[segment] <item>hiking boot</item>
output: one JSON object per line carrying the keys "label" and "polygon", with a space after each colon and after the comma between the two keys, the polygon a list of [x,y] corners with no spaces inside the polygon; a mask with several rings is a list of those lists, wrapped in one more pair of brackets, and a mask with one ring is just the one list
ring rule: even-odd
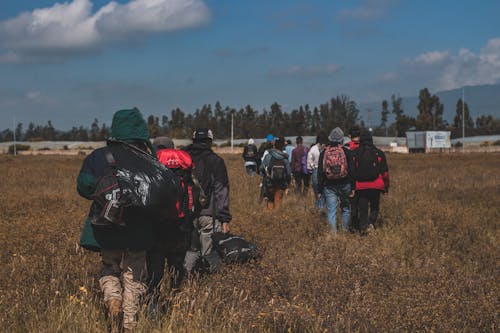
{"label": "hiking boot", "polygon": [[118,299],[111,299],[107,301],[108,313],[108,320],[109,332],[112,333],[120,333],[121,331],[122,313],[121,309],[122,301]]}

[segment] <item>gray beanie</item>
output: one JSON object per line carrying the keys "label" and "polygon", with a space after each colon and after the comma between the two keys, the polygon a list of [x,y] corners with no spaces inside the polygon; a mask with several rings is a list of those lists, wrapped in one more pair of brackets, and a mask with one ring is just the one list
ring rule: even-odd
{"label": "gray beanie", "polygon": [[344,134],[342,130],[338,127],[335,127],[330,133],[328,137],[329,141],[333,142],[334,143],[340,143],[342,144],[344,140]]}
{"label": "gray beanie", "polygon": [[164,136],[159,136],[161,137],[156,137],[153,141],[153,145],[154,145],[156,149],[163,149],[168,148],[172,149],[174,148],[174,144],[173,140],[168,137]]}

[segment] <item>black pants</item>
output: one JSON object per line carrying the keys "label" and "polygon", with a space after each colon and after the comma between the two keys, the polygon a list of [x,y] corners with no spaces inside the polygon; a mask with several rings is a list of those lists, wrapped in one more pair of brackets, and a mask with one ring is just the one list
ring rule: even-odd
{"label": "black pants", "polygon": [[299,194],[303,194],[303,195],[307,193],[309,186],[310,176],[309,174],[305,174],[301,172],[293,172],[293,176],[295,181],[295,193]]}
{"label": "black pants", "polygon": [[359,229],[362,231],[366,230],[369,224],[375,225],[378,216],[379,210],[380,197],[381,191],[373,189],[369,189],[367,190],[361,190],[357,191],[357,216],[359,219]]}
{"label": "black pants", "polygon": [[178,288],[185,274],[183,267],[184,258],[189,245],[190,237],[189,233],[183,231],[173,222],[165,222],[154,225],[155,237],[155,241],[151,249],[147,251],[146,255],[149,280],[149,293],[157,293],[164,275],[165,265],[165,259],[167,262],[171,288]]}
{"label": "black pants", "polygon": [[360,230],[359,221],[359,215],[358,206],[359,196],[357,191],[356,190],[354,197],[350,198],[351,208],[351,217],[350,221],[349,230],[352,232],[358,231]]}

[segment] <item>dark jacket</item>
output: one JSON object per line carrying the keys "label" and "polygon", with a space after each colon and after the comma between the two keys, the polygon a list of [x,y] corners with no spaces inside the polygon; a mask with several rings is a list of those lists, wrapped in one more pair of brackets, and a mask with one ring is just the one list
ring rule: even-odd
{"label": "dark jacket", "polygon": [[[351,190],[355,188],[354,165],[352,152],[348,149],[342,146],[342,148],[346,156],[347,162],[347,167],[348,173],[347,177],[340,179],[328,179],[326,176],[323,165],[324,155],[327,149],[326,148],[320,153],[318,165],[318,189],[321,194],[325,186],[332,186],[350,184],[351,186]],[[338,144],[329,144],[329,146],[333,146]]]}
{"label": "dark jacket", "polygon": [[[152,220],[143,217],[141,213],[137,208],[127,207],[124,211],[124,218],[125,226],[98,226],[92,225],[92,229],[95,240],[98,247],[106,249],[128,249],[136,251],[148,249],[152,244],[153,237],[152,226]],[[92,200],[92,196],[94,192],[97,180],[105,174],[108,164],[105,155],[106,147],[94,150],[84,161],[77,180],[77,189],[79,194],[87,199]],[[87,217],[88,221],[91,218]]]}
{"label": "dark jacket", "polygon": [[388,192],[390,183],[388,167],[386,157],[383,151],[377,148],[371,143],[362,143],[359,148],[354,151],[353,158],[355,167],[357,168],[357,160],[361,158],[364,149],[369,148],[375,149],[376,154],[379,165],[379,175],[375,180],[371,181],[365,181],[361,182],[356,180],[356,190],[365,190],[374,189],[379,190],[384,192]]}
{"label": "dark jacket", "polygon": [[229,197],[229,181],[226,166],[224,161],[220,156],[213,152],[209,145],[205,143],[195,142],[184,149],[190,154],[194,164],[194,173],[199,180],[205,193],[209,199],[206,207],[201,210],[200,216],[213,216],[222,223],[226,223],[230,222],[232,218],[229,207],[230,202]]}
{"label": "dark jacket", "polygon": [[258,152],[257,147],[253,144],[252,144],[244,147],[243,153],[242,155],[243,159],[247,162],[255,162],[257,165],[258,159]]}
{"label": "dark jacket", "polygon": [[[153,241],[152,222],[150,219],[146,219],[134,208],[130,207],[125,209],[124,214],[124,220],[127,225],[123,227],[113,226],[91,226],[90,221],[90,216],[87,217],[82,233],[80,243],[83,247],[91,250],[108,249],[128,249],[136,251],[149,249]],[[147,125],[138,109],[135,109],[117,111],[113,118],[110,136],[116,139],[131,143],[135,142],[147,147],[154,153],[154,149],[150,143],[147,129]],[[108,163],[105,156],[106,147],[95,150],[85,158],[77,179],[77,190],[80,195],[85,198],[91,200],[95,190],[98,179],[106,173]]]}

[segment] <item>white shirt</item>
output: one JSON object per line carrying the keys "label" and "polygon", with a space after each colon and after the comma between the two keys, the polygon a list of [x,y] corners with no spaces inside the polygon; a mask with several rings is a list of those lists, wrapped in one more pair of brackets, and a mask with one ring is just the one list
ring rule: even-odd
{"label": "white shirt", "polygon": [[317,168],[318,168],[319,158],[320,154],[319,143],[313,145],[309,151],[307,157],[307,167],[309,171],[311,171]]}

